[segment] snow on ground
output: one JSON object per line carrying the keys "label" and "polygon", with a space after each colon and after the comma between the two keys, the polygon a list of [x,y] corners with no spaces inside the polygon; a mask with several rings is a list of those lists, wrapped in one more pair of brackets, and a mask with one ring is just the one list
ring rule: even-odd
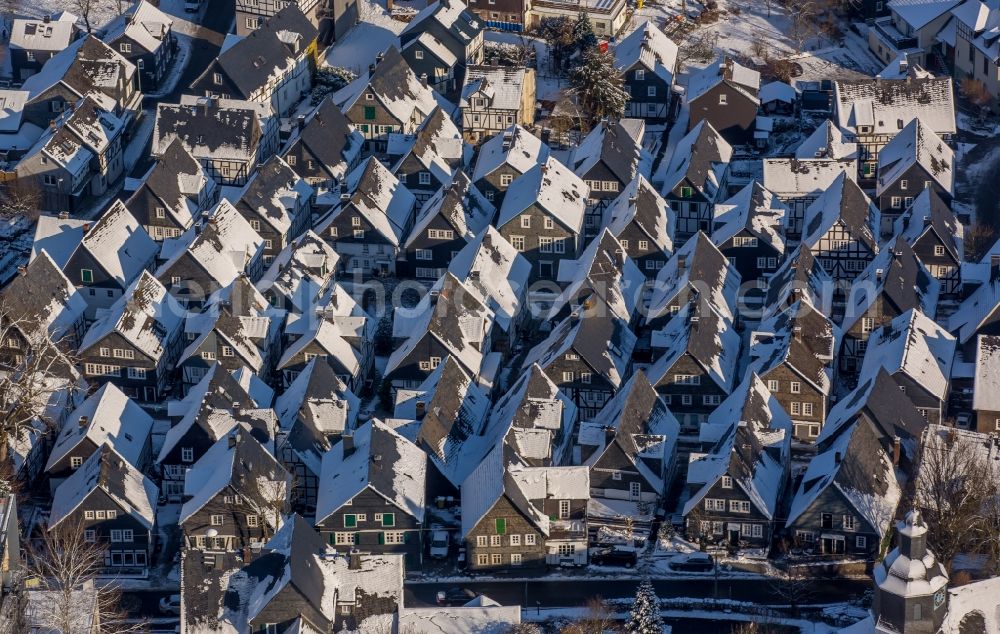
{"label": "snow on ground", "polygon": [[[20,0],[14,12],[20,16],[38,18],[64,11],[68,11],[80,16],[80,12],[73,7],[68,0]],[[123,13],[133,4],[128,0],[121,0],[120,4],[117,0],[98,0],[91,3],[90,24],[92,29],[96,29]],[[82,18],[80,24],[83,25]]]}

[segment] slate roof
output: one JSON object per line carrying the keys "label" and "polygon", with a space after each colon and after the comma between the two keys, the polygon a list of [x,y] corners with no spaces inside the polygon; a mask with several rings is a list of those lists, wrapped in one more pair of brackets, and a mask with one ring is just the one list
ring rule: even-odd
{"label": "slate roof", "polygon": [[977,336],[975,360],[973,401],[972,406],[973,410],[1000,411],[1000,375],[997,371],[1000,366],[1000,337],[984,335]]}
{"label": "slate roof", "polygon": [[511,166],[517,173],[524,174],[538,164],[545,163],[549,154],[549,148],[537,137],[519,125],[514,125],[490,138],[480,146],[472,176],[473,182],[478,182],[505,163]]}
{"label": "slate roof", "polygon": [[471,152],[464,142],[457,126],[442,108],[437,107],[418,127],[414,135],[391,134],[389,141],[389,154],[395,154],[398,148],[400,156],[393,169],[393,173],[398,173],[406,159],[412,156],[440,182],[446,184],[451,181],[455,171],[464,166],[467,155],[471,157]]}
{"label": "slate roof", "polygon": [[360,154],[364,141],[363,136],[356,131],[332,99],[328,97],[324,99],[307,120],[297,137],[292,137],[291,144],[297,139],[329,170],[334,178],[341,178],[346,174],[348,166],[353,164]]}
{"label": "slate roof", "polygon": [[[420,123],[432,113],[435,108],[443,106],[433,90],[423,85],[403,58],[395,46],[390,46],[384,53],[382,59],[376,62],[374,73],[365,72],[350,84],[334,94],[333,98],[344,112],[348,110],[365,94],[371,92],[378,98],[395,118],[405,124],[414,119]],[[455,106],[451,106],[445,109],[451,112]]]}
{"label": "slate roof", "polygon": [[608,220],[607,227],[616,237],[620,237],[625,228],[633,223],[658,247],[665,253],[670,253],[674,247],[673,235],[676,224],[676,215],[663,198],[646,178],[640,174],[626,186],[618,196],[604,209]]}
{"label": "slate roof", "polygon": [[669,85],[673,85],[679,49],[677,45],[650,21],[645,21],[634,30],[619,41],[614,48],[615,66],[621,70],[634,70],[637,65],[641,65],[646,71],[653,74]]}
{"label": "slate roof", "polygon": [[[878,155],[878,172],[876,194],[880,195],[899,180],[914,165],[920,165],[945,191],[953,192],[955,177],[954,170],[955,160],[954,151],[928,126],[919,119],[913,119],[882,148]],[[921,182],[914,185],[922,186]]]}
{"label": "slate roof", "polygon": [[540,164],[533,167],[512,182],[507,191],[500,209],[496,226],[500,228],[512,221],[529,206],[536,205],[542,210],[572,232],[578,234],[582,232],[589,188],[581,179],[560,162],[550,157]]}
{"label": "slate roof", "polygon": [[661,193],[666,196],[682,183],[686,182],[710,200],[715,200],[732,156],[732,147],[714,128],[707,120],[702,120],[678,142],[669,161],[662,161],[653,182],[662,182]]}
{"label": "slate roof", "polygon": [[605,228],[587,247],[578,260],[562,259],[559,264],[557,281],[567,287],[553,300],[549,315],[553,319],[567,308],[581,307],[585,310],[610,310],[618,318],[630,323],[642,298],[646,278],[613,234]]}
{"label": "slate roof", "polygon": [[900,314],[914,308],[919,308],[930,317],[936,314],[940,284],[927,270],[904,240],[892,239],[855,280],[847,299],[847,308],[841,326],[845,333],[865,314],[879,296]]}
{"label": "slate roof", "polygon": [[788,207],[759,183],[755,181],[744,187],[725,202],[715,205],[714,212],[712,240],[717,246],[746,230],[763,243],[769,245],[783,256],[785,248],[784,227]]}
{"label": "slate roof", "polygon": [[115,111],[117,106],[126,106],[119,101],[124,97],[122,86],[130,85],[137,68],[117,52],[92,35],[87,35],[74,41],[47,61],[42,70],[26,79],[21,89],[30,93],[29,101],[36,99],[54,85],[61,83],[80,97],[90,96],[107,111]]}
{"label": "slate roof", "polygon": [[[342,214],[354,209],[371,224],[391,245],[400,246],[406,238],[405,231],[415,206],[415,196],[387,168],[374,158],[369,158],[347,175],[346,183],[350,198],[339,206],[325,219],[320,221],[319,230]],[[318,231],[322,235],[323,231]]]}
{"label": "slate roof", "polygon": [[953,259],[960,263],[964,258],[964,226],[933,188],[924,188],[901,216],[895,220],[893,233],[912,247],[924,235],[929,231],[934,232]]}
{"label": "slate roof", "polygon": [[148,52],[155,53],[165,41],[173,25],[173,19],[154,5],[146,0],[143,0],[128,8],[124,14],[112,20],[105,28],[105,32],[101,38],[106,42],[113,43],[123,36],[128,38]]}
{"label": "slate roof", "polygon": [[890,528],[902,493],[890,456],[886,453],[872,429],[863,422],[852,426],[834,442],[811,460],[792,499],[786,526],[790,528],[827,488],[833,487],[840,495],[880,536],[884,536]]}
{"label": "slate roof", "polygon": [[467,67],[464,82],[462,89],[460,106],[469,107],[468,100],[475,95],[480,95],[488,100],[490,108],[496,110],[508,110],[520,112],[524,100],[523,96],[529,82],[533,82],[534,74],[528,73],[528,69],[524,68],[497,66],[482,66],[476,65]]}
{"label": "slate roof", "polygon": [[686,98],[688,103],[693,102],[720,83],[724,82],[730,87],[741,93],[753,102],[760,103],[757,96],[760,89],[760,73],[756,71],[743,66],[727,56],[718,59],[703,69],[695,72],[689,77]]}
{"label": "slate roof", "polygon": [[841,174],[831,183],[830,187],[805,210],[802,243],[814,248],[817,243],[837,222],[844,226],[849,235],[867,247],[874,253],[878,252],[878,242],[880,215],[878,210],[853,179]]}
{"label": "slate roof", "polygon": [[658,385],[664,380],[678,359],[687,354],[696,361],[720,388],[727,393],[733,390],[736,367],[741,345],[740,337],[726,319],[700,301],[687,303],[663,329],[653,334],[653,347],[665,349],[661,356],[652,364],[647,373],[652,384]]}
{"label": "slate roof", "polygon": [[282,235],[287,235],[297,221],[296,214],[301,206],[305,208],[300,213],[310,213],[310,207],[314,194],[313,188],[303,179],[280,157],[274,155],[257,168],[244,187],[236,205],[238,209],[243,209],[255,213],[270,225],[272,229]]}
{"label": "slate roof", "polygon": [[119,454],[108,444],[104,444],[96,451],[68,478],[61,483],[53,493],[52,506],[48,521],[49,530],[56,528],[61,522],[72,515],[83,501],[98,489],[102,490],[120,509],[151,531],[155,524],[155,510],[158,493],[156,485]]}
{"label": "slate roof", "polygon": [[913,381],[944,402],[948,397],[948,391],[956,345],[955,338],[918,308],[913,308],[893,319],[887,326],[870,334],[859,381],[876,372],[879,367],[894,375],[899,372],[909,376]]}
{"label": "slate roof", "polygon": [[98,447],[107,443],[133,466],[140,467],[139,462],[153,426],[153,419],[140,407],[112,383],[105,383],[72,412],[59,432],[48,459],[46,469],[50,470],[78,446],[85,438]]}
{"label": "slate roof", "polygon": [[72,336],[76,324],[80,323],[87,308],[86,300],[43,248],[20,273],[12,278],[7,286],[0,293],[3,305],[3,319],[5,327],[12,322],[27,338],[44,334],[56,341],[68,335]]}
{"label": "slate roof", "polygon": [[806,245],[799,245],[780,265],[770,278],[765,301],[765,316],[770,316],[802,298],[812,305],[826,311],[832,302],[833,280]]}
{"label": "slate roof", "polygon": [[493,312],[495,323],[507,333],[513,320],[523,310],[527,310],[526,295],[531,266],[527,259],[519,252],[490,224],[458,252],[449,264],[448,271],[458,279],[465,280],[463,287],[476,295],[479,300]]}
{"label": "slate roof", "polygon": [[805,300],[800,300],[784,310],[761,322],[751,337],[751,368],[760,376],[783,364],[788,366],[823,394],[830,394],[833,383],[833,363],[840,344],[841,331],[834,323]]}
{"label": "slate roof", "polygon": [[[425,508],[427,457],[421,449],[376,418],[360,426],[324,454],[317,498],[316,521],[322,522],[363,491],[369,489],[380,495],[390,504],[422,524]],[[349,452],[345,447],[348,442],[354,442],[353,452]]]}
{"label": "slate roof", "polygon": [[301,311],[312,309],[320,293],[330,284],[336,270],[340,257],[328,243],[310,229],[290,242],[274,259],[269,267],[256,285],[261,294],[271,292],[279,296],[289,299],[294,307]]}
{"label": "slate roof", "polygon": [[610,172],[623,184],[631,183],[639,173],[640,163],[643,159],[644,151],[640,139],[636,139],[619,121],[602,120],[598,125],[594,126],[573,151],[570,164],[575,174],[583,178],[599,163],[603,163]]}
{"label": "slate roof", "polygon": [[840,158],[765,158],[762,162],[762,183],[765,188],[789,199],[804,196],[820,194],[833,186],[836,180],[843,175],[854,181],[857,176],[857,156]]}
{"label": "slate roof", "polygon": [[822,158],[835,159],[858,159],[858,148],[857,143],[847,141],[843,132],[831,120],[826,119],[804,140],[800,143],[795,152],[795,158],[800,159]]}
{"label": "slate roof", "polygon": [[874,134],[893,134],[902,129],[911,121],[918,118],[938,135],[952,134],[956,133],[956,121],[952,78],[946,76],[931,78],[834,80],[834,100],[838,127],[855,132],[863,125],[870,126]]}
{"label": "slate roof", "polygon": [[741,281],[740,274],[705,234],[699,231],[674,253],[657,275],[646,311],[648,322],[667,315],[669,305],[679,298],[683,301],[688,297],[703,297],[727,322],[734,323],[736,315],[736,297]]}
{"label": "slate roof", "polygon": [[101,342],[105,336],[115,332],[152,360],[157,361],[166,353],[168,344],[181,327],[184,312],[178,303],[152,275],[144,271],[140,277],[131,284],[114,304],[93,323],[80,344],[78,352],[82,353]]}
{"label": "slate roof", "polygon": [[177,138],[193,156],[225,160],[249,161],[254,158],[263,133],[258,112],[248,105],[240,106],[238,101],[223,104],[213,99],[203,98],[202,103],[189,105],[158,103],[152,143],[152,153],[159,156]]}
{"label": "slate roof", "polygon": [[497,210],[475,187],[464,172],[458,171],[450,184],[445,184],[433,196],[423,203],[405,244],[409,248],[413,243],[424,236],[427,226],[437,217],[443,217],[454,230],[457,238],[462,238],[467,242],[472,240],[489,226]]}
{"label": "slate roof", "polygon": [[571,348],[590,366],[597,375],[601,376],[617,389],[625,380],[636,338],[627,323],[609,314],[590,314],[585,312],[578,316],[570,315],[554,327],[550,335],[527,353],[521,367],[525,369],[536,363],[544,369]]}
{"label": "slate roof", "polygon": [[[158,158],[142,185],[164,204],[164,208],[179,226],[186,229],[194,222],[194,217],[198,211],[196,201],[200,192],[205,189],[214,189],[215,184],[195,158],[186,150],[178,138],[173,140]],[[142,199],[141,187],[125,202],[128,208],[134,210]],[[147,210],[149,216],[153,218],[153,210]]]}

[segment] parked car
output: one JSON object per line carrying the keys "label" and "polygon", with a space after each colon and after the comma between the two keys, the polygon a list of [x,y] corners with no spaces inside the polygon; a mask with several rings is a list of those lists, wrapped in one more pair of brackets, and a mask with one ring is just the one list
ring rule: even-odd
{"label": "parked car", "polygon": [[432,531],[429,553],[431,558],[442,559],[448,558],[449,553],[449,535],[447,531],[441,530]]}
{"label": "parked car", "polygon": [[160,598],[159,602],[159,610],[161,613],[178,615],[180,614],[181,598],[179,594],[175,594]]}
{"label": "parked car", "polygon": [[436,596],[437,604],[441,606],[461,606],[478,597],[480,595],[472,590],[465,588],[459,588],[455,587],[445,591],[439,591]]}
{"label": "parked car", "polygon": [[669,563],[669,567],[674,570],[692,572],[705,572],[713,570],[714,566],[714,562],[710,555],[703,553],[691,553],[693,554],[679,556]]}
{"label": "parked car", "polygon": [[590,552],[590,563],[597,565],[618,565],[630,568],[634,566],[637,562],[637,555],[634,549],[617,546],[610,546],[612,547],[599,548]]}

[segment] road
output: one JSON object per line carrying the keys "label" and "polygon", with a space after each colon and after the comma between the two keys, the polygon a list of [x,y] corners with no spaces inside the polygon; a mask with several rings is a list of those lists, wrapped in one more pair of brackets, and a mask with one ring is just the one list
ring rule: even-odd
{"label": "road", "polygon": [[[407,607],[418,607],[435,604],[436,592],[459,586],[485,594],[504,605],[520,605],[533,608],[539,601],[542,607],[568,607],[584,605],[588,599],[599,595],[606,599],[634,597],[639,580],[633,579],[600,580],[563,578],[558,580],[494,581],[455,583],[406,583],[404,603]],[[788,605],[789,593],[781,590],[788,587],[782,582],[762,580],[758,578],[736,579],[721,579],[718,583],[718,598],[751,602],[761,605]],[[836,579],[811,581],[808,593],[799,595],[803,604],[821,604],[847,601],[862,596],[871,586],[871,580]],[[654,589],[661,599],[676,597],[699,598],[713,598],[715,579],[702,577],[653,580]]]}

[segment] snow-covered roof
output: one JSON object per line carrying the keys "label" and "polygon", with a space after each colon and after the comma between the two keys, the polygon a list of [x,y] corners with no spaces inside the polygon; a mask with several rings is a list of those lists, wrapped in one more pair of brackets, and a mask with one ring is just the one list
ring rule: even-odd
{"label": "snow-covered roof", "polygon": [[714,212],[712,241],[719,246],[746,229],[762,242],[774,248],[779,254],[783,254],[785,249],[784,226],[788,207],[771,192],[755,181],[748,184],[726,201],[715,205]]}
{"label": "snow-covered roof", "polygon": [[[876,194],[881,195],[908,171],[914,165],[920,165],[946,192],[952,192],[954,188],[954,168],[955,162],[954,151],[932,130],[919,119],[914,119],[899,132],[878,153],[878,172]],[[923,187],[922,182],[914,185]]]}
{"label": "snow-covered roof", "polygon": [[666,254],[673,250],[673,234],[676,223],[676,217],[674,212],[645,176],[638,174],[604,210],[608,219],[607,228],[618,238],[628,226],[634,223],[652,242]]}
{"label": "snow-covered roof", "polygon": [[[513,626],[521,623],[521,609],[517,606],[494,605],[468,605],[453,607],[443,607],[401,608],[398,621],[400,630],[414,634],[466,634],[473,632],[480,634],[505,634]],[[481,601],[483,597],[476,597]]]}
{"label": "snow-covered roof", "polygon": [[704,233],[699,231],[674,253],[657,275],[646,311],[646,321],[653,321],[668,314],[671,306],[695,296],[706,298],[713,310],[719,313],[727,322],[735,323],[737,295],[741,281],[739,272]]}
{"label": "snow-covered roof", "polygon": [[[903,599],[910,599],[920,597],[929,597],[948,584],[948,575],[944,567],[924,542],[923,552],[911,552],[905,549],[907,543],[912,551],[915,539],[927,535],[927,526],[918,510],[910,510],[901,522],[896,523],[898,545],[889,552],[880,564],[874,567],[873,574],[874,583],[881,592]],[[904,542],[904,537],[910,541]]]}
{"label": "snow-covered roof", "polygon": [[108,444],[104,444],[96,451],[68,478],[61,483],[54,492],[48,524],[49,531],[56,528],[62,521],[73,514],[82,502],[99,489],[124,512],[148,529],[152,529],[155,523],[155,510],[158,491],[154,483],[120,455]]}
{"label": "snow-covered roof", "polygon": [[554,327],[550,335],[527,353],[521,367],[526,369],[535,363],[546,370],[566,352],[571,349],[597,373],[617,389],[624,382],[634,346],[637,338],[627,323],[608,313],[594,313],[584,312],[578,315],[570,315]]}
{"label": "snow-covered roof", "polygon": [[976,345],[973,403],[973,410],[1000,411],[1000,337],[984,335],[978,335]]}
{"label": "snow-covered roof", "polygon": [[432,197],[425,201],[419,212],[405,244],[409,249],[416,241],[424,237],[427,226],[437,217],[443,217],[453,228],[457,237],[469,241],[479,234],[489,225],[496,212],[495,208],[472,183],[464,172],[459,171],[452,182],[441,187]]}
{"label": "snow-covered roof", "polygon": [[[350,84],[334,94],[333,99],[346,112],[369,92],[398,120],[405,124],[414,119],[421,122],[427,117],[440,105],[444,107],[437,97],[436,92],[422,84],[395,46],[390,46],[376,63],[373,73],[366,72],[362,74]],[[450,114],[454,106],[449,104],[447,109]]]}
{"label": "snow-covered roof", "polygon": [[[619,319],[631,321],[640,302],[645,288],[646,277],[631,258],[616,237],[605,228],[598,237],[593,239],[577,260],[565,259],[560,260],[556,281],[566,287],[554,300],[548,315],[553,319],[567,308],[571,310],[581,307],[586,310],[609,310]],[[596,305],[599,300],[603,307]]]}
{"label": "snow-covered roof", "polygon": [[837,178],[843,175],[852,180],[856,180],[857,168],[857,155],[852,157],[836,159],[826,158],[765,158],[762,162],[762,183],[764,187],[782,197],[789,199],[821,193],[832,187]]}
{"label": "snow-covered roof", "polygon": [[891,374],[901,372],[909,376],[913,381],[944,402],[948,396],[948,390],[956,344],[955,338],[918,308],[913,308],[895,318],[883,329],[870,334],[859,381],[863,382],[865,377],[872,376],[878,368],[883,368]]}
{"label": "snow-covered roof", "polygon": [[793,304],[801,298],[822,311],[829,312],[829,306],[832,302],[833,286],[832,279],[812,253],[808,246],[800,245],[781,264],[770,278],[766,296],[764,316],[769,317]]}
{"label": "snow-covered roof", "polygon": [[912,120],[918,118],[938,135],[952,134],[956,133],[956,121],[952,78],[946,77],[919,79],[910,78],[898,80],[880,79],[834,80],[834,89],[837,123],[841,128],[857,134],[861,126],[869,126],[872,134],[894,134],[905,127]]}
{"label": "snow-covered roof", "polygon": [[280,157],[273,156],[257,168],[244,186],[239,199],[235,204],[237,208],[246,209],[249,213],[254,213],[280,235],[287,235],[292,227],[297,224],[296,213],[310,213],[310,206],[315,192],[305,179],[299,177],[293,169]]}
{"label": "snow-covered roof", "polygon": [[594,126],[573,151],[568,163],[576,175],[586,179],[593,169],[600,164],[623,184],[632,182],[639,173],[648,173],[651,158],[642,146],[642,137],[634,137],[631,130],[620,121],[602,120],[598,125]]}
{"label": "snow-covered roof", "polygon": [[623,71],[634,70],[638,64],[659,78],[668,85],[672,85],[677,64],[678,46],[648,19],[619,41],[614,47],[615,63],[616,67]]}
{"label": "snow-covered roof", "polygon": [[112,383],[105,383],[80,406],[71,413],[60,431],[50,454],[46,469],[50,470],[86,438],[97,447],[107,443],[131,464],[138,467],[153,424],[153,419],[139,406]]}
{"label": "snow-covered roof", "polygon": [[280,251],[255,287],[262,293],[274,293],[290,300],[293,306],[301,311],[312,309],[313,303],[331,280],[340,257],[331,246],[311,230],[307,230]]}
{"label": "snow-covered roof", "polygon": [[[327,220],[320,222],[326,224],[344,213],[355,211],[367,220],[391,245],[400,246],[406,238],[405,231],[416,203],[414,195],[380,162],[374,158],[370,158],[348,174],[346,182],[350,198],[330,215]],[[318,230],[321,235],[324,231]]]}
{"label": "snow-covered roof", "polygon": [[100,343],[108,334],[116,332],[153,361],[158,361],[165,352],[174,335],[181,328],[184,312],[182,308],[159,281],[144,270],[142,275],[125,290],[123,294],[88,330],[79,347],[80,353]]}
{"label": "snow-covered roof", "polygon": [[880,221],[880,214],[878,209],[852,178],[848,177],[846,173],[840,173],[830,185],[804,212],[802,243],[814,249],[817,244],[835,224],[839,223],[846,231],[848,236],[861,243],[873,252],[877,252]]}
{"label": "snow-covered roof", "polygon": [[701,366],[718,387],[728,394],[733,389],[736,378],[736,367],[741,345],[741,338],[729,321],[702,301],[689,302],[660,330],[652,333],[653,346],[665,350],[648,370],[649,379],[655,386],[663,382],[679,358],[686,354]]}
{"label": "snow-covered roof", "polygon": [[792,86],[787,83],[779,81],[773,81],[761,86],[759,94],[760,103],[764,104],[774,101],[779,101],[791,104],[795,102],[798,97],[798,91]]}
{"label": "snow-covered roof", "polygon": [[858,148],[857,143],[851,142],[846,139],[843,131],[827,118],[804,140],[800,143],[795,152],[795,159],[812,159],[816,158],[837,159],[858,159]]}
{"label": "snow-covered roof", "polygon": [[703,119],[678,142],[669,161],[662,161],[653,180],[654,184],[660,185],[662,194],[666,195],[685,182],[696,189],[709,200],[714,200],[719,193],[727,169],[733,153],[732,147],[707,120]]}
{"label": "snow-covered roof", "polygon": [[549,155],[549,148],[537,137],[519,125],[513,125],[492,137],[481,145],[472,176],[472,181],[477,182],[493,172],[502,165],[506,164],[520,174],[524,174],[537,165],[545,162]]}
{"label": "snow-covered roof", "polygon": [[792,499],[786,526],[791,527],[812,505],[823,491],[832,486],[841,496],[880,536],[884,536],[890,529],[898,505],[902,497],[902,491],[890,457],[880,444],[871,427],[863,422],[858,422],[811,460]]}
{"label": "snow-covered roof", "polygon": [[582,233],[587,200],[589,189],[582,179],[560,162],[550,157],[541,164],[533,167],[512,182],[509,187],[503,201],[496,226],[499,228],[514,220],[524,211],[532,205],[536,205],[573,233]]}
{"label": "snow-covered roof", "polygon": [[528,282],[531,272],[531,263],[518,251],[490,224],[458,252],[449,264],[448,271],[458,279],[465,281],[462,287],[476,294],[478,299],[493,311],[496,323],[503,331],[509,331],[512,320],[523,310],[527,309],[525,304]]}
{"label": "snow-covered roof", "polygon": [[889,0],[888,9],[898,16],[915,31],[918,31],[940,16],[948,12],[959,4],[961,0]]}
{"label": "snow-covered roof", "polygon": [[688,81],[686,99],[688,103],[693,102],[721,82],[743,94],[753,102],[759,103],[758,94],[760,87],[760,73],[747,67],[743,66],[727,56],[720,58],[700,71],[692,73]]}
{"label": "snow-covered roof", "polygon": [[117,17],[104,27],[105,32],[101,39],[107,42],[113,42],[124,36],[147,51],[155,53],[161,44],[165,42],[173,24],[173,19],[148,0],[140,0],[122,15]]}
{"label": "snow-covered roof", "polygon": [[362,360],[360,351],[356,349],[346,337],[353,336],[354,332],[346,332],[337,321],[326,319],[325,316],[314,321],[311,328],[287,347],[277,363],[277,369],[283,369],[299,362],[299,357],[305,349],[314,345],[334,359],[349,372],[354,375],[360,367]]}
{"label": "snow-covered roof", "polygon": [[369,489],[381,496],[390,504],[422,523],[425,509],[427,455],[419,448],[376,418],[347,434],[323,456],[317,499],[316,518],[320,523],[365,490]]}
{"label": "snow-covered roof", "polygon": [[833,384],[833,371],[835,356],[839,346],[841,331],[829,318],[815,308],[806,299],[802,299],[761,322],[750,338],[750,369],[762,376],[782,365],[786,366],[823,394],[830,394]]}
{"label": "snow-covered roof", "polygon": [[823,447],[828,446],[860,419],[869,421],[883,441],[898,437],[910,446],[917,441],[927,424],[926,418],[916,409],[909,397],[899,390],[899,385],[880,365],[861,380],[856,388],[840,399],[831,407],[816,443]]}
{"label": "snow-covered roof", "polygon": [[912,308],[919,308],[927,315],[933,317],[936,313],[941,284],[930,273],[905,241],[894,237],[875,257],[855,280],[847,297],[846,311],[840,325],[846,333],[880,299],[886,302],[900,314]]}
{"label": "snow-covered roof", "polygon": [[74,22],[59,20],[13,19],[10,36],[10,45],[12,49],[20,49],[32,51],[61,51],[69,45],[77,31]]}
{"label": "snow-covered roof", "polygon": [[12,324],[28,339],[45,334],[56,342],[66,336],[76,334],[72,331],[82,320],[87,307],[86,300],[43,248],[18,275],[14,276],[0,294],[4,307],[4,321]]}
{"label": "snow-covered roof", "polygon": [[961,302],[956,311],[947,318],[947,329],[956,336],[960,344],[965,345],[977,332],[989,317],[993,315],[1000,303],[1000,278],[991,277],[986,280]]}
{"label": "snow-covered roof", "polygon": [[273,507],[274,503],[286,499],[291,477],[269,451],[257,441],[247,427],[242,423],[237,425],[212,445],[186,473],[184,481],[184,494],[187,499],[181,508],[178,524],[183,524],[216,496],[228,488],[261,514],[264,520],[276,528]]}
{"label": "snow-covered roof", "polygon": [[[467,67],[460,103],[461,107],[469,107],[469,100],[475,96],[487,99],[489,109],[521,112],[524,100],[524,92],[530,88],[526,84],[533,83],[534,74],[522,67],[490,66],[474,66]],[[534,91],[534,85],[529,89]]]}

